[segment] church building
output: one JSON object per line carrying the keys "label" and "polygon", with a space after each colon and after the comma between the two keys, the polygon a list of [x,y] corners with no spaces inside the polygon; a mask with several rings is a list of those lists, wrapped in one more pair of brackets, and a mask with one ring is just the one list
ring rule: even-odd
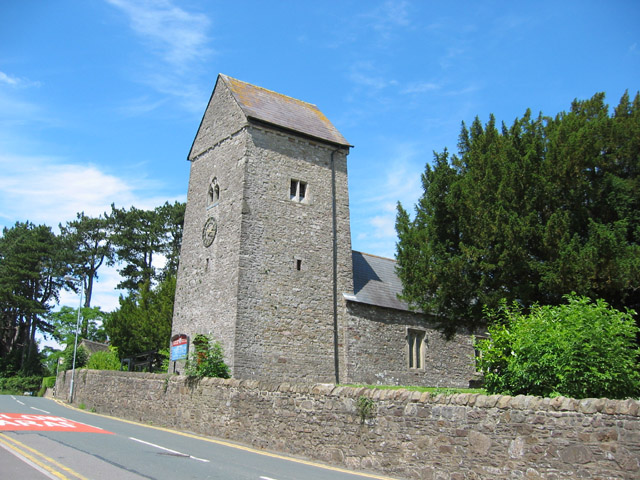
{"label": "church building", "polygon": [[447,341],[435,328],[427,315],[410,311],[398,297],[402,287],[395,273],[395,261],[351,250],[347,160],[351,145],[316,106],[221,74],[218,78],[188,157],[191,164],[181,255],[178,273],[172,333],[192,339],[199,334],[209,335],[222,343],[226,362],[235,378],[303,382],[386,384],[467,387],[475,377],[473,341],[471,335],[459,334]]}

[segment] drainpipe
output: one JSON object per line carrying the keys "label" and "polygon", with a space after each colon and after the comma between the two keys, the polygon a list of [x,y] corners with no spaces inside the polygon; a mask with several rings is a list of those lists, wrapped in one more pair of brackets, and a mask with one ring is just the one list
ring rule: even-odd
{"label": "drainpipe", "polygon": [[332,198],[332,261],[333,277],[332,281],[333,287],[333,334],[335,383],[339,385],[339,346],[338,323],[338,307],[337,262],[337,222],[336,199],[336,172],[334,155],[340,150],[335,150],[331,152],[331,176]]}

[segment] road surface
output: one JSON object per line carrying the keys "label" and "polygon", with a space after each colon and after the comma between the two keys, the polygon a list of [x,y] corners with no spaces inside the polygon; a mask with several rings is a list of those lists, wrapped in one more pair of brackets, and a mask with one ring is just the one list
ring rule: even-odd
{"label": "road surface", "polygon": [[232,443],[99,415],[75,409],[45,398],[22,396],[0,395],[0,479],[42,480],[51,479],[66,480],[138,480],[142,479],[169,480],[204,479],[237,480],[348,480],[368,479],[393,480],[388,477],[350,471],[253,449]]}

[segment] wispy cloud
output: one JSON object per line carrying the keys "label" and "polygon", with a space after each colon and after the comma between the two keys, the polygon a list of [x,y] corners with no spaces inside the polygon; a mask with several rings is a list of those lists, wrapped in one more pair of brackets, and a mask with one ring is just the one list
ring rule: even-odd
{"label": "wispy cloud", "polygon": [[[145,209],[153,209],[168,200],[185,201],[184,197],[169,199],[151,192],[154,184],[139,178],[131,181],[106,172],[92,164],[75,164],[61,158],[42,156],[32,156],[0,154],[0,227],[11,228],[17,220],[48,225],[58,233],[58,225],[75,219],[78,212],[83,212],[93,218],[111,210],[112,202],[118,207],[128,208],[132,205]],[[122,280],[117,271],[120,266],[113,267],[105,266],[99,272],[99,282],[94,285],[92,304],[101,306],[104,311],[111,311],[118,307],[118,296],[121,292],[114,288]],[[76,293],[62,291],[60,305],[76,306],[78,301]]]}
{"label": "wispy cloud", "polygon": [[28,220],[38,224],[43,223],[53,227],[75,218],[77,213],[82,211],[91,216],[97,216],[110,209],[111,202],[126,207],[134,204],[140,208],[153,208],[163,203],[167,198],[146,197],[144,182],[133,183],[105,172],[93,165],[77,165],[55,157],[10,155],[0,154],[0,168],[4,174],[0,177],[0,225],[11,226],[17,218],[23,221]]}
{"label": "wispy cloud", "polygon": [[14,76],[6,73],[0,70],[0,85],[6,85],[17,88],[24,87],[36,87],[40,86],[40,82],[32,81],[27,79]]}
{"label": "wispy cloud", "polygon": [[441,85],[431,82],[415,82],[407,85],[400,93],[405,94],[417,94],[429,92],[441,89]]}
{"label": "wispy cloud", "polygon": [[151,99],[148,95],[132,99],[131,99],[117,109],[120,113],[126,116],[136,116],[148,113],[155,110],[167,101],[164,99],[157,100],[155,99]]}
{"label": "wispy cloud", "polygon": [[27,124],[37,124],[56,125],[61,122],[50,114],[40,105],[32,101],[28,94],[32,88],[37,88],[41,86],[40,82],[22,78],[0,71],[0,145],[5,140],[14,140],[16,136],[15,132],[11,130],[12,127]]}
{"label": "wispy cloud", "polygon": [[16,78],[8,75],[3,72],[0,71],[0,83],[3,83],[12,86],[17,86],[19,82],[20,81]]}
{"label": "wispy cloud", "polygon": [[356,229],[355,238],[359,247],[366,252],[389,257],[393,257],[396,240],[395,224],[397,203],[401,202],[407,210],[411,210],[422,193],[421,174],[423,170],[422,157],[422,150],[417,144],[405,143],[397,143],[393,151],[386,155],[389,160],[380,171],[379,175],[371,178],[369,191],[377,193],[367,196],[353,196],[352,210],[357,211],[357,216],[362,220],[351,227]]}
{"label": "wispy cloud", "polygon": [[[128,18],[130,27],[152,53],[156,61],[149,61],[139,74],[138,80],[152,87],[159,93],[177,98],[185,108],[200,112],[201,108],[203,91],[194,81],[199,67],[213,54],[208,33],[211,22],[207,15],[200,13],[193,13],[175,5],[169,0],[105,0],[124,13]],[[158,107],[158,102],[147,102],[146,107]]]}
{"label": "wispy cloud", "polygon": [[387,38],[395,28],[405,28],[410,25],[409,4],[407,1],[396,1],[388,0],[381,4],[371,11],[361,16],[368,20],[371,27],[385,38]]}
{"label": "wispy cloud", "polygon": [[166,62],[175,66],[184,66],[189,63],[207,56],[211,53],[208,43],[207,31],[211,22],[206,15],[198,13],[190,13],[174,5],[169,0],[145,0],[141,1],[121,0],[107,0],[107,2],[123,11],[129,18],[131,28],[150,45],[153,50]]}
{"label": "wispy cloud", "polygon": [[396,83],[394,80],[385,78],[379,70],[370,62],[358,62],[352,66],[349,75],[350,80],[357,85],[378,91]]}

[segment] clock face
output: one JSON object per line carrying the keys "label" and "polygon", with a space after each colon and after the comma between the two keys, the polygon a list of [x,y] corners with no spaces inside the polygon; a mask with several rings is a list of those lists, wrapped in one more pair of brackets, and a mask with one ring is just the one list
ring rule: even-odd
{"label": "clock face", "polygon": [[209,247],[215,239],[217,232],[217,223],[214,217],[209,217],[206,221],[204,225],[202,233],[203,243],[205,247]]}

